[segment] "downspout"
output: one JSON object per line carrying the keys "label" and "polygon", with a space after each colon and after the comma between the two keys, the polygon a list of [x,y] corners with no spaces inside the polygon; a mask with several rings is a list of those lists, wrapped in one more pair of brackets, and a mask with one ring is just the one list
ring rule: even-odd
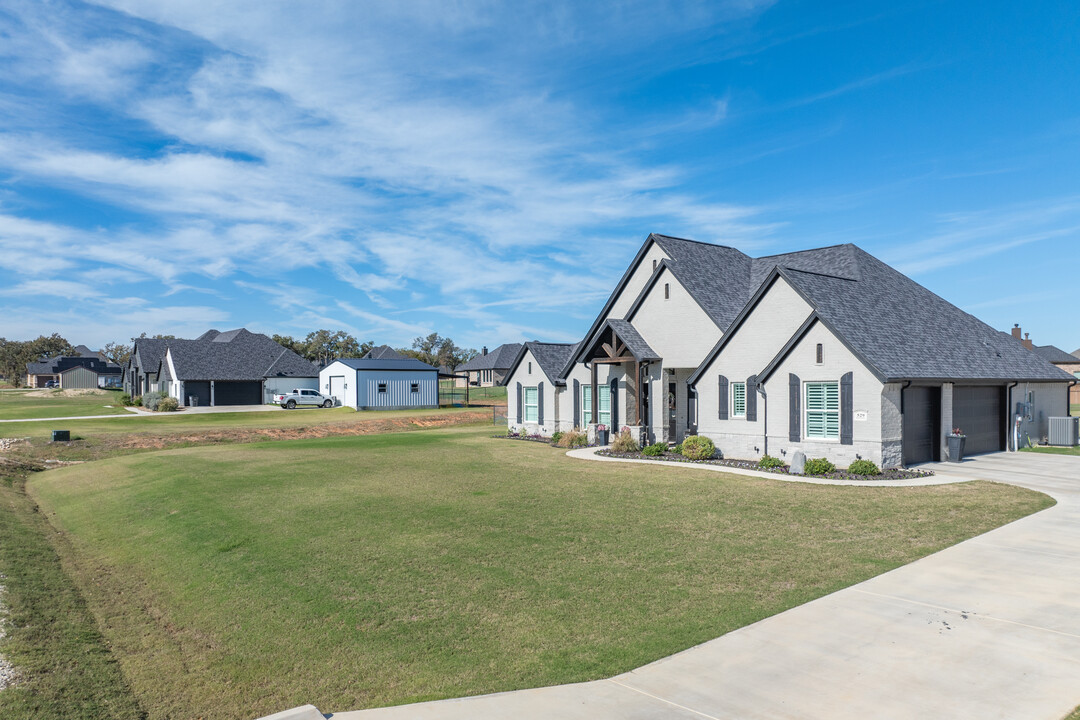
{"label": "downspout", "polygon": [[[1016,452],[1018,449],[1018,425],[1013,415],[1012,389],[1018,385],[1018,380],[1006,386],[1006,427],[1007,449],[1011,452]],[[1010,435],[1012,438],[1012,444],[1011,449],[1008,448]]]}
{"label": "downspout", "polygon": [[768,407],[767,394],[763,383],[756,384],[756,391],[763,397],[763,443],[764,455],[768,455]]}
{"label": "downspout", "polygon": [[901,418],[901,426],[900,430],[901,434],[901,441],[900,452],[901,456],[900,461],[900,467],[906,467],[904,460],[905,455],[904,451],[906,438],[905,437],[904,427],[905,413],[904,390],[911,386],[912,382],[910,379],[901,384],[900,408]]}

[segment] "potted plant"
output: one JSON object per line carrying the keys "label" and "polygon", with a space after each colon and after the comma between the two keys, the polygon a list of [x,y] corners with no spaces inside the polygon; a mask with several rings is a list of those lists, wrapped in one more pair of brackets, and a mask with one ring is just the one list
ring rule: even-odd
{"label": "potted plant", "polygon": [[959,428],[954,428],[952,432],[947,436],[948,452],[948,461],[958,463],[963,460],[966,437]]}
{"label": "potted plant", "polygon": [[597,444],[601,446],[605,446],[609,444],[608,430],[607,426],[603,424],[598,424],[596,431],[596,436]]}

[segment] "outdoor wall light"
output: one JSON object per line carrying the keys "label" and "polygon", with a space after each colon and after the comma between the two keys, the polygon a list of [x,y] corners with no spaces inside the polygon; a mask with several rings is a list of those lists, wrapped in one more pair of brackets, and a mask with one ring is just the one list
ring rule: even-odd
{"label": "outdoor wall light", "polygon": [[781,449],[780,452],[782,455],[786,456],[786,449]]}

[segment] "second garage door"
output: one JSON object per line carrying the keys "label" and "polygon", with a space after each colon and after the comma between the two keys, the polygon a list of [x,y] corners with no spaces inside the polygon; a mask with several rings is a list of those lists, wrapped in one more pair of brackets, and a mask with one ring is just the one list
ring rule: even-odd
{"label": "second garage door", "polygon": [[953,386],[953,425],[966,435],[965,448],[965,455],[1000,451],[1005,449],[1004,387],[1000,386]]}
{"label": "second garage door", "polygon": [[250,382],[246,381],[216,381],[214,389],[214,402],[215,406],[232,405],[257,405],[262,403],[262,394],[261,383],[257,381]]}
{"label": "second garage door", "polygon": [[941,408],[940,403],[941,393],[939,387],[914,386],[903,389],[903,462],[905,466],[919,463],[936,461],[940,458],[939,445],[939,435]]}

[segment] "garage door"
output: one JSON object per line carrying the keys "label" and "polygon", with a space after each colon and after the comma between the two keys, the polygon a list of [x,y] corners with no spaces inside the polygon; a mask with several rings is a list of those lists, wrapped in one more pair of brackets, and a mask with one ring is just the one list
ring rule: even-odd
{"label": "garage door", "polygon": [[210,406],[210,385],[209,381],[188,381],[184,383],[185,404],[189,406]]}
{"label": "garage door", "polygon": [[903,461],[905,465],[936,461],[940,458],[940,387],[908,387],[903,390]]}
{"label": "garage door", "polygon": [[262,403],[262,394],[261,383],[257,381],[248,382],[232,381],[216,381],[214,391],[214,404],[218,406],[227,405],[257,405]]}
{"label": "garage door", "polygon": [[966,435],[965,450],[966,455],[1004,450],[1005,433],[1004,398],[1004,388],[1000,386],[953,386],[953,424]]}

